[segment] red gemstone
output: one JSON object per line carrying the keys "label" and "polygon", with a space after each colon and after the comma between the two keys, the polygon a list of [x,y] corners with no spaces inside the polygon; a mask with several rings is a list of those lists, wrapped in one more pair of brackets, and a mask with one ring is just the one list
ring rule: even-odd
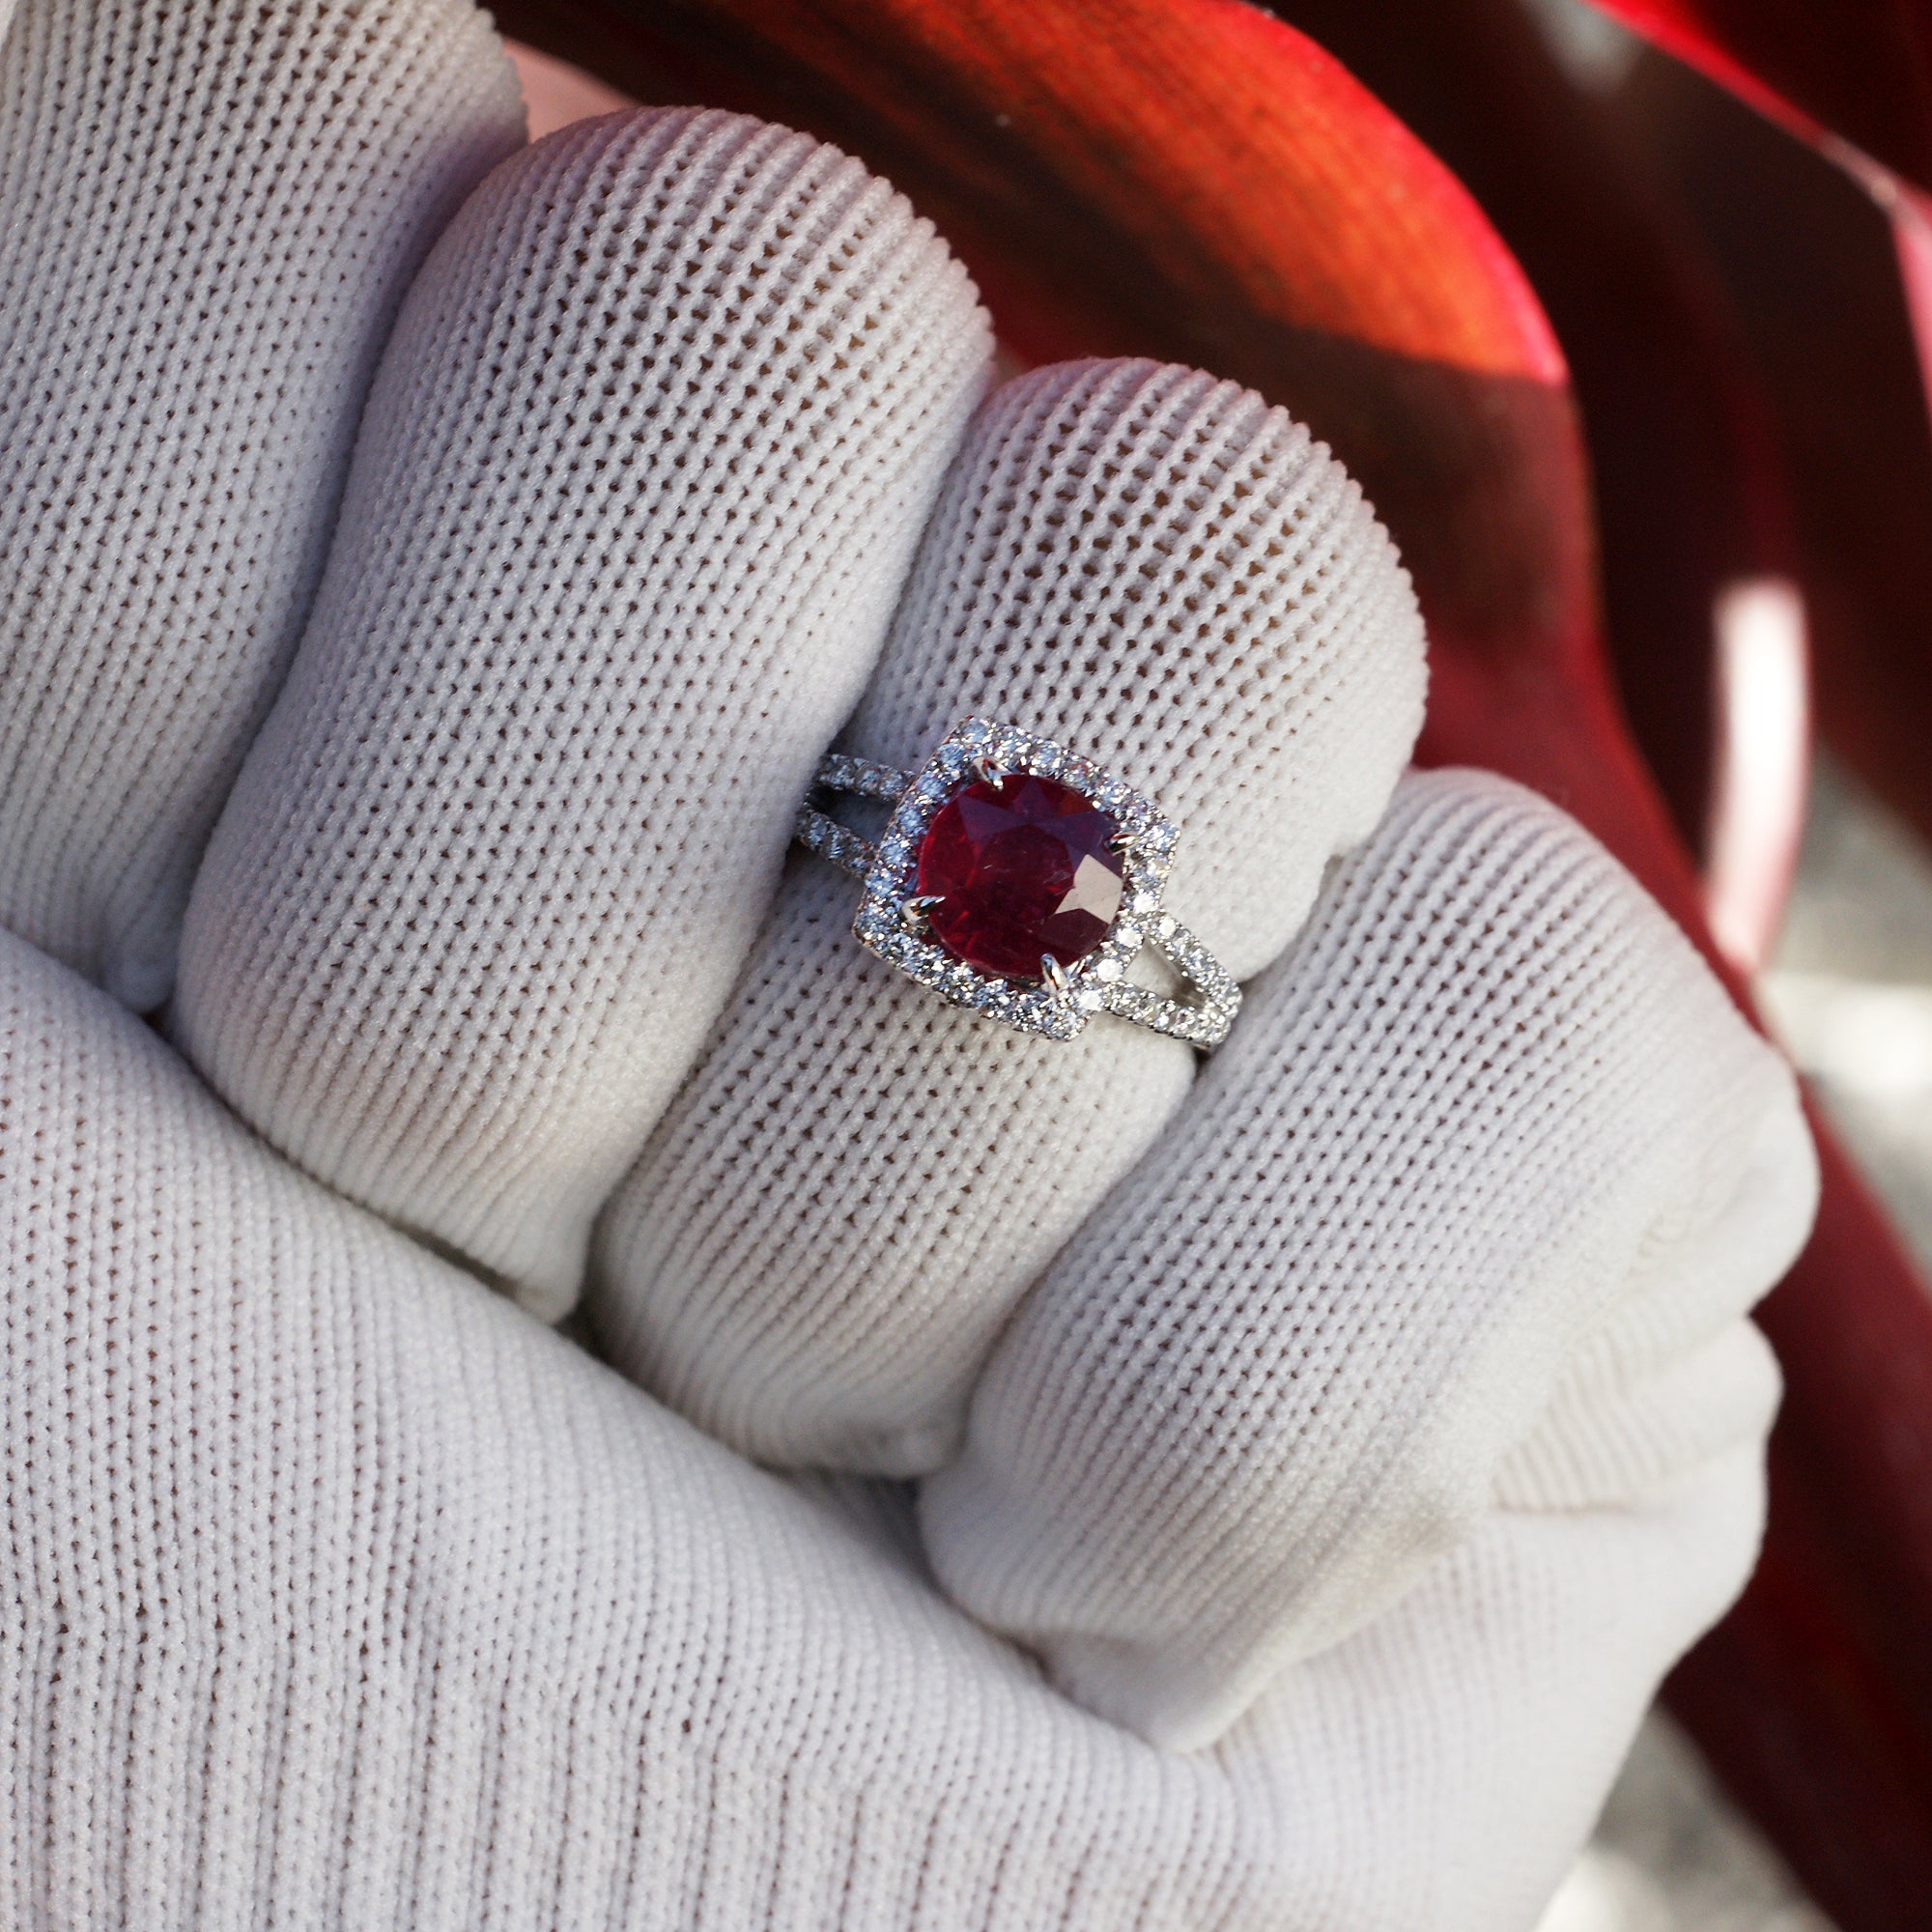
{"label": "red gemstone", "polygon": [[949,953],[982,972],[1007,979],[1038,980],[1043,954],[1069,966],[1099,947],[1119,908],[1123,889],[1122,857],[1112,848],[1119,823],[1081,793],[1049,780],[1016,773],[995,781],[976,781],[953,795],[934,817],[919,850],[916,891],[939,901],[927,910],[928,934]]}

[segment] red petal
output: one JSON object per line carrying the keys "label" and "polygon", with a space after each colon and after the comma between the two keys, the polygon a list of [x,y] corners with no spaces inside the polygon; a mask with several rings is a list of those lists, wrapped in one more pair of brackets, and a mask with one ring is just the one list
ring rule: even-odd
{"label": "red petal", "polygon": [[1660,60],[1645,65],[1618,98],[1621,120],[1677,191],[1725,277],[1775,401],[1779,430],[1791,452],[1804,580],[1812,615],[1819,715],[1825,737],[1886,800],[1932,838],[1932,773],[1924,750],[1932,716],[1932,663],[1924,649],[1932,604],[1932,430],[1891,223],[1840,168],[1791,140],[1696,75]]}
{"label": "red petal", "polygon": [[[1621,128],[1559,69],[1519,0],[1388,0],[1370,10],[1347,0],[1278,0],[1278,10],[1341,56],[1474,190],[1547,303],[1577,383],[1597,487],[1603,573],[1619,689],[1646,761],[1665,791],[1679,833],[1701,856],[1714,824],[1728,822],[1713,786],[1738,775],[1735,762],[1714,763],[1719,732],[1715,629],[1720,610],[1738,610],[1741,587],[1792,578],[1797,567],[1789,489],[1772,413],[1722,285],[1644,167],[1633,164]],[[1759,869],[1756,927],[1767,937],[1794,854],[1802,806],[1803,717],[1794,717],[1782,797],[1772,804],[1785,848]],[[1751,831],[1765,837],[1761,801]]]}
{"label": "red petal", "polygon": [[1599,0],[1599,4],[1661,46],[1702,70],[1757,107],[1810,139],[1833,134],[1893,172],[1924,187],[1932,187],[1932,8],[1923,0]]}

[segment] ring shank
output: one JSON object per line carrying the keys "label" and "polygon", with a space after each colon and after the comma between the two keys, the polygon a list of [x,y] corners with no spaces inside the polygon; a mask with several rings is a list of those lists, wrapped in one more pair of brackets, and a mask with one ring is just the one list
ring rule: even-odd
{"label": "ring shank", "polygon": [[[843,792],[895,805],[915,781],[914,774],[844,753],[834,753],[826,754],[813,778],[811,792]],[[871,869],[877,857],[870,843],[809,803],[801,807],[794,828],[794,838],[809,850],[863,879]]]}
{"label": "ring shank", "polygon": [[1201,1004],[1173,1000],[1123,979],[1105,989],[1104,1009],[1119,1017],[1207,1049],[1219,1045],[1228,1033],[1240,997],[1238,985],[1196,936],[1170,914],[1158,915],[1145,943],[1203,996]]}

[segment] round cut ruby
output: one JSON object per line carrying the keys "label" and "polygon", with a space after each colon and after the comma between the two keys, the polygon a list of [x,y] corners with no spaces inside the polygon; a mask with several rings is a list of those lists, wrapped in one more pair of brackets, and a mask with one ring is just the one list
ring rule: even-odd
{"label": "round cut ruby", "polygon": [[924,836],[918,855],[917,893],[933,900],[926,913],[929,936],[954,957],[988,975],[1028,980],[1041,978],[1043,955],[1069,966],[1099,947],[1119,908],[1123,892],[1122,860],[1114,847],[1119,822],[1081,793],[1045,778],[1017,774],[968,784],[945,803]]}

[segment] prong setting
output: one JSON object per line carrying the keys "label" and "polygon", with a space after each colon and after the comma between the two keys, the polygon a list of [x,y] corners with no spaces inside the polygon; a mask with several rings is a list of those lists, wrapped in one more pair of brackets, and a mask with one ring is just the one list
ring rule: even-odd
{"label": "prong setting", "polygon": [[[896,804],[873,852],[853,929],[860,942],[891,965],[949,1000],[1021,1031],[1070,1040],[1098,1011],[1113,1011],[1208,1048],[1224,1037],[1240,994],[1211,957],[1162,910],[1162,896],[1178,832],[1152,801],[1109,772],[1048,739],[977,717],[957,726],[916,773],[902,774]],[[994,978],[955,958],[932,939],[926,919],[936,901],[917,891],[918,856],[925,833],[948,800],[967,783],[999,781],[1019,773],[1052,779],[1091,799],[1119,822],[1123,894],[1120,910],[1102,944],[1069,967],[1045,954],[1037,980]],[[1198,1005],[1173,1001],[1127,981],[1127,969],[1143,945],[1153,945],[1202,994]],[[880,768],[847,763],[876,787]],[[1204,960],[1215,977],[1211,985],[1193,969]],[[1190,952],[1179,957],[1183,934]]]}

